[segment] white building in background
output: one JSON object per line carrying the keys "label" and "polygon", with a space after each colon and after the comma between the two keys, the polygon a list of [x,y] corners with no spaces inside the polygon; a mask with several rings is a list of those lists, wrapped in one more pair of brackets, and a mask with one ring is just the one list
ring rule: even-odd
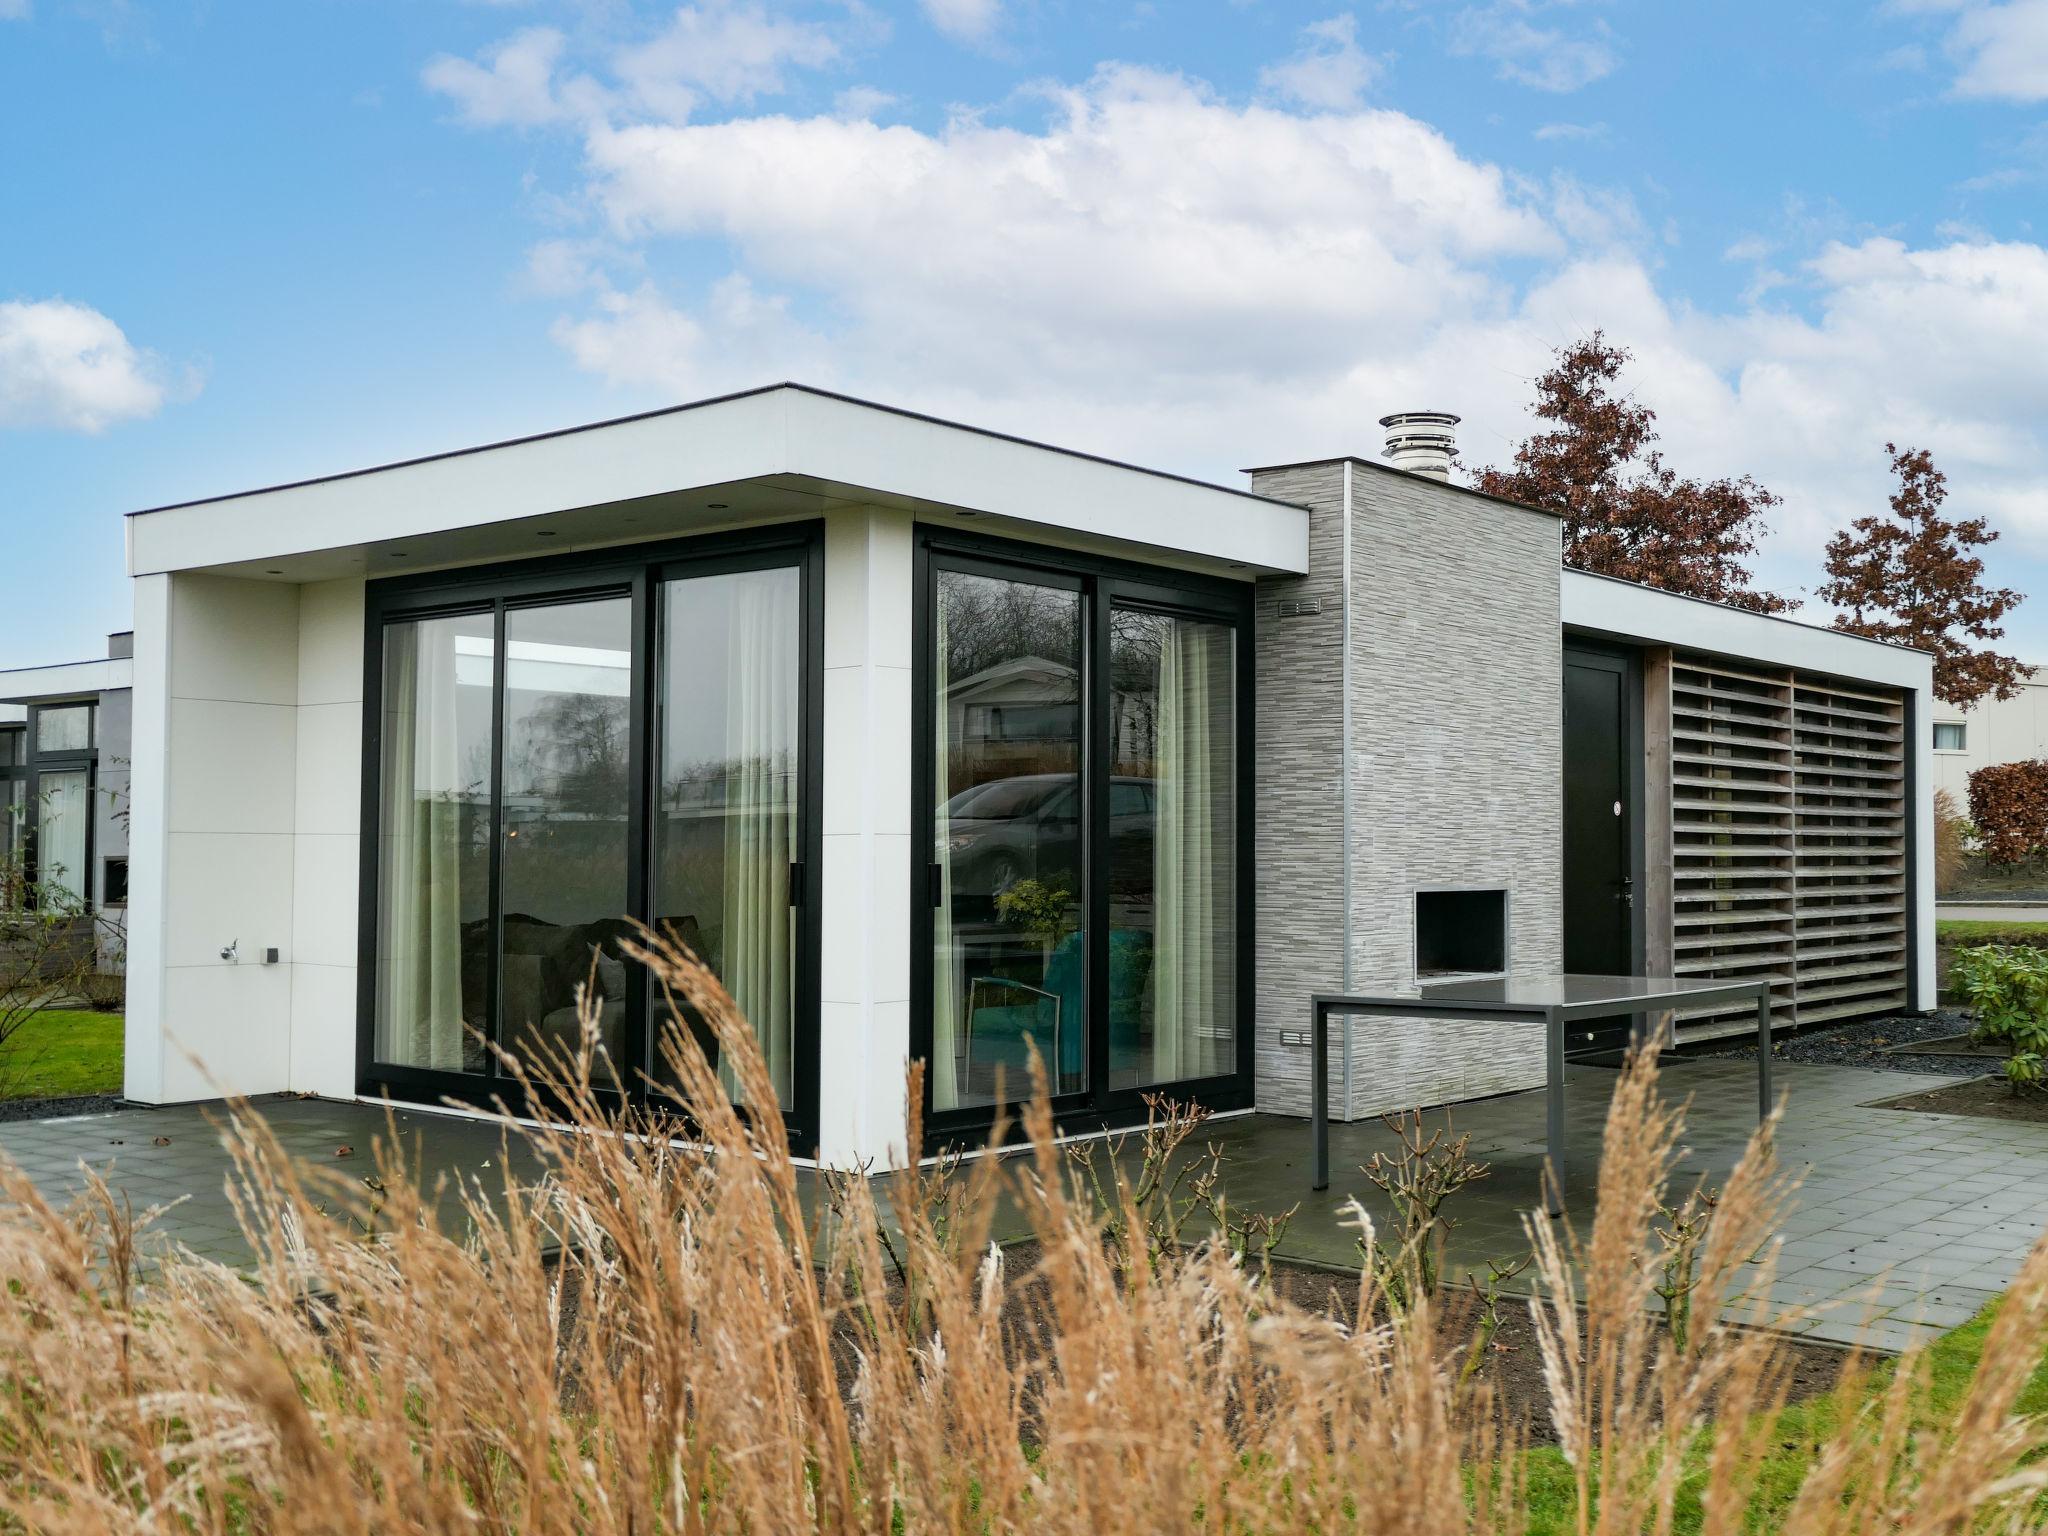
{"label": "white building in background", "polygon": [[2048,677],[2037,668],[2016,697],[2008,700],[1989,698],[1966,710],[1936,700],[1933,707],[1933,788],[1950,790],[1962,811],[1968,812],[1968,774],[1984,766],[2048,757]]}
{"label": "white building in background", "polygon": [[[1556,517],[1448,483],[1451,416],[1389,418],[1402,469],[1352,454],[1252,470],[1247,487],[1216,486],[787,384],[592,427],[134,514],[134,807],[126,1094],[150,1102],[269,1092],[485,1102],[508,1087],[485,1038],[521,1053],[574,1033],[574,988],[596,965],[606,1043],[635,1084],[661,1022],[658,1001],[612,948],[625,915],[676,928],[715,969],[755,1026],[798,1150],[841,1162],[902,1146],[906,1066],[921,1057],[932,1133],[978,1139],[1035,1045],[1073,1128],[1142,1119],[1151,1089],[1225,1109],[1307,1110],[1309,996],[1461,973],[1643,973],[1770,978],[1783,1025],[1933,1005],[1927,655],[1567,571]],[[1545,1077],[1539,1038],[1490,1025],[1370,1025],[1330,1042],[1339,1119],[1535,1085]]]}

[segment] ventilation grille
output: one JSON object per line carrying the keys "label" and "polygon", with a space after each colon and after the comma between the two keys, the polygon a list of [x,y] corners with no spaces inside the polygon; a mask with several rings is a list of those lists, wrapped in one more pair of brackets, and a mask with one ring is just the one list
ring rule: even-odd
{"label": "ventilation grille", "polygon": [[[1678,652],[1668,672],[1671,963],[1679,976],[1770,980],[1776,1024],[1802,1024],[1907,1006],[1904,707],[1902,695],[1797,671],[1757,670]],[[1748,1025],[1746,1008],[1680,1012],[1678,1038],[1701,1038]]]}

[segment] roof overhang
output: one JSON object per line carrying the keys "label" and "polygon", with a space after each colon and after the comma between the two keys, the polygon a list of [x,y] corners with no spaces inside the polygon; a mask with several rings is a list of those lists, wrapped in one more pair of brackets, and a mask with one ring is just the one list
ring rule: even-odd
{"label": "roof overhang", "polygon": [[641,541],[755,522],[819,515],[836,507],[884,505],[932,517],[971,516],[993,530],[1049,534],[1251,576],[1307,570],[1308,514],[1289,503],[786,384],[617,421],[264,490],[132,513],[128,525],[131,575],[204,570],[239,576],[305,581],[535,555],[555,549]]}
{"label": "roof overhang", "polygon": [[1932,685],[1932,657],[1926,652],[1867,639],[1796,620],[1758,613],[1567,568],[1562,575],[1561,612],[1565,628],[1584,634],[1629,642],[1663,645],[1807,670],[1843,678],[1926,692]]}
{"label": "roof overhang", "polygon": [[0,705],[19,705],[92,697],[108,691],[132,688],[133,662],[127,658],[110,658],[24,669],[0,670]]}

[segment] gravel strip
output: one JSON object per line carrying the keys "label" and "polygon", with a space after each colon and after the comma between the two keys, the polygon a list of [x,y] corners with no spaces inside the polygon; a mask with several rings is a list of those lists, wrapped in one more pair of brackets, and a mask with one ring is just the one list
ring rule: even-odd
{"label": "gravel strip", "polygon": [[[1928,1055],[1890,1049],[1918,1041],[1942,1039],[1969,1032],[1975,1022],[1967,1010],[1944,1008],[1923,1016],[1895,1016],[1856,1020],[1778,1039],[1773,1059],[1956,1077],[1984,1076],[2001,1070],[1997,1060],[1948,1054]],[[1755,1059],[1754,1042],[1713,1046],[1696,1054],[1735,1059]]]}
{"label": "gravel strip", "polygon": [[84,1095],[77,1096],[0,1101],[0,1123],[54,1119],[118,1111],[132,1106],[117,1095]]}

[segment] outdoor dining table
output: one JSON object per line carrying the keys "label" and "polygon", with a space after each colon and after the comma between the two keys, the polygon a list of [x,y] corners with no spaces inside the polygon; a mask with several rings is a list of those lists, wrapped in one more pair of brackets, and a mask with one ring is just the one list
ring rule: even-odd
{"label": "outdoor dining table", "polygon": [[1706,1005],[1750,1001],[1755,1005],[1760,1119],[1768,1116],[1772,1107],[1770,1032],[1771,987],[1767,980],[1715,980],[1652,976],[1545,974],[1420,983],[1402,992],[1359,994],[1315,994],[1312,998],[1311,1091],[1314,1189],[1321,1192],[1329,1187],[1328,1030],[1332,1015],[1385,1018],[1462,1020],[1542,1025],[1545,1031],[1547,1163],[1546,1210],[1553,1216],[1561,1214],[1565,1162],[1564,1075],[1569,1027],[1575,1022]]}

